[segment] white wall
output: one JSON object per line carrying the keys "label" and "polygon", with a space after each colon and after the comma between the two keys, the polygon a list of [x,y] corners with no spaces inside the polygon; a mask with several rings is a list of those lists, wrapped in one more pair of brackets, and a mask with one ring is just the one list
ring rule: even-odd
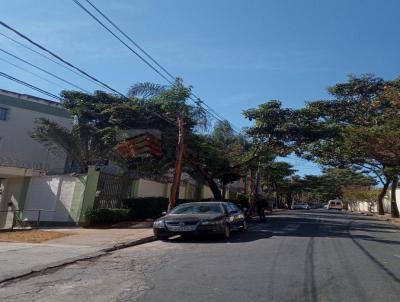
{"label": "white wall", "polygon": [[34,177],[31,180],[27,194],[27,197],[24,209],[24,216],[30,220],[36,220],[38,215],[37,209],[42,209],[51,211],[53,212],[41,212],[41,221],[65,222],[69,222],[69,212],[71,208],[75,186],[75,178],[70,176],[56,176]]}
{"label": "white wall", "polygon": [[[171,184],[166,184],[149,180],[139,179],[137,197],[168,197],[171,189]],[[196,185],[190,182],[185,181],[181,183],[179,190],[179,199],[196,199]],[[204,186],[203,193],[203,198],[213,198],[212,192],[208,186]]]}
{"label": "white wall", "polygon": [[369,202],[364,201],[361,201],[357,202],[353,202],[348,205],[350,211],[359,212],[370,212],[371,209],[371,212],[377,212],[377,207],[375,202],[375,204],[371,206]]}
{"label": "white wall", "polygon": [[213,198],[214,196],[211,190],[208,186],[203,186],[203,193],[202,198],[204,199]]}
{"label": "white wall", "polygon": [[[391,200],[390,202],[391,196],[390,198],[391,194],[390,187],[388,190],[388,193],[384,200],[384,206],[385,212],[391,213]],[[399,211],[400,209],[400,188],[397,188],[396,191],[396,200]]]}
{"label": "white wall", "polygon": [[137,197],[164,197],[165,195],[165,184],[149,180],[141,179],[139,179]]}
{"label": "white wall", "polygon": [[186,183],[185,187],[182,187],[181,185],[181,190],[185,190],[186,193],[185,198],[190,199],[196,199],[197,195],[197,186],[194,184],[190,183]]}
{"label": "white wall", "polygon": [[[367,202],[366,202],[361,201],[350,204],[349,205],[349,210],[359,212],[368,212],[369,210],[369,203]],[[388,191],[388,192],[383,201],[383,205],[385,213],[391,213],[390,191],[390,187]],[[400,211],[400,189],[396,189],[396,199],[397,205]],[[372,208],[372,212],[377,212],[377,207],[376,202]]]}

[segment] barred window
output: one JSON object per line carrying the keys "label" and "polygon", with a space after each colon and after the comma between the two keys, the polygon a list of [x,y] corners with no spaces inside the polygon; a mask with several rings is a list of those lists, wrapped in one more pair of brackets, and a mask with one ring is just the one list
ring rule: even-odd
{"label": "barred window", "polygon": [[7,120],[8,109],[6,108],[0,107],[0,120],[4,121]]}

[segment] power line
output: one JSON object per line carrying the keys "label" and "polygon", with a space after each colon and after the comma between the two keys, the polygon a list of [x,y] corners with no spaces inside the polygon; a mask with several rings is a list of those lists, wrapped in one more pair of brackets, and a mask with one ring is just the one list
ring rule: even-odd
{"label": "power line", "polygon": [[99,86],[100,87],[104,88],[103,86],[89,78],[85,76],[71,68],[62,64],[48,56],[20,42],[5,34],[0,32],[0,35],[4,37],[22,47],[29,50],[34,53],[50,61],[67,70],[68,70],[73,73],[84,79],[85,79]]}
{"label": "power line", "polygon": [[[168,75],[173,79],[177,78],[175,77],[149,54],[137,43],[131,38],[120,28],[109,18],[99,9],[91,2],[88,0],[85,1],[101,15],[115,28],[126,38],[140,50],[153,62],[159,67]],[[215,118],[221,122],[227,119],[223,117],[208,105],[192,92],[191,93],[195,98],[194,100],[191,96],[190,98],[194,103],[201,107],[201,103],[208,108],[208,110],[203,108],[206,112],[207,110],[209,114],[214,115]],[[77,0],[72,0],[77,4],[100,23],[100,24],[110,32],[111,32],[104,24],[95,17]],[[139,56],[146,64],[150,66],[150,64],[140,56]],[[232,129],[235,126],[232,124]],[[116,36],[113,32],[112,35]],[[123,41],[122,44],[126,45]],[[116,38],[121,41],[118,37]],[[152,69],[154,69],[152,65]],[[133,53],[137,54],[136,52]],[[166,80],[169,82],[171,81]],[[235,129],[232,130],[236,131]]]}
{"label": "power line", "polygon": [[170,80],[157,69],[152,65],[144,58],[137,52],[133,49],[119,37],[112,31],[85,7],[77,0],[71,0],[74,2],[95,20],[105,29],[112,35],[117,39],[124,45],[132,52],[137,56],[147,65],[169,83],[173,85],[173,81]]}
{"label": "power line", "polygon": [[[165,72],[172,80],[172,81],[168,79],[163,75],[153,66],[145,59],[130,47],[123,41],[105,25],[85,7],[77,0],[72,0],[81,8],[94,19],[104,28],[122,43],[143,61],[147,65],[166,80],[168,83],[173,84],[173,82],[171,82],[177,78],[174,76],[156,60],[137,43],[128,35],[114,22],[103,13],[98,7],[88,0],[85,1],[104,18],[120,33],[128,40],[140,50],[148,58],[155,64]],[[206,104],[198,97],[192,92],[191,93],[196,99],[191,98],[195,103],[199,105],[204,104],[217,118],[221,119],[220,121],[226,120],[209,106]]]}
{"label": "power line", "polygon": [[175,80],[176,77],[175,77],[166,69],[159,63],[148,53],[137,43],[129,36],[119,27],[98,8],[88,0],[85,1],[93,8],[109,22],[115,28],[127,39],[133,44],[141,51],[155,64],[165,72],[171,79]]}
{"label": "power line", "polygon": [[[43,46],[35,42],[31,39],[10,26],[1,21],[0,20],[0,25],[1,25],[12,31],[32,44],[48,53],[65,64],[73,68],[79,72],[99,83],[103,86],[114,92],[119,95],[124,99],[129,100],[125,95],[90,75],[81,69],[75,66],[71,63],[65,60]],[[4,73],[3,77],[8,77],[12,80],[17,81],[26,86],[30,87],[35,90],[39,91],[45,94],[48,92],[35,86],[22,81],[12,77]],[[154,115],[176,127],[178,126],[174,122],[154,111],[152,111],[147,108],[143,106],[142,108],[149,113]],[[54,97],[50,92],[49,94]],[[62,99],[58,97],[60,100]]]}
{"label": "power line", "polygon": [[52,81],[45,78],[33,72],[29,71],[29,70],[15,64],[3,58],[0,58],[0,60],[5,62],[15,67],[37,77],[44,81],[45,81],[62,89],[66,89],[65,88]]}
{"label": "power line", "polygon": [[[12,27],[1,21],[0,20],[0,25],[12,31],[21,37],[42,50],[48,53],[55,58],[86,76],[119,95],[124,99],[129,100],[124,94],[116,90],[108,85],[97,79],[81,69],[72,64],[53,52],[36,42]],[[1,76],[6,77],[21,84],[31,88],[44,94],[48,95],[52,97],[56,97],[57,99],[62,100],[62,98],[56,96],[44,90],[20,80],[17,79],[6,74],[1,74]],[[143,106],[142,108],[149,113],[163,120],[176,127],[178,127],[176,123],[154,111],[150,110]]]}
{"label": "power line", "polygon": [[[120,33],[141,51],[148,58],[155,64],[165,72],[172,80],[177,79],[171,73],[158,62],[148,53],[136,42],[130,37],[119,27],[98,8],[93,3],[88,0],[85,1],[98,13],[104,18]],[[134,50],[111,30],[101,21],[84,6],[77,0],[71,0],[76,4],[90,16],[95,20],[105,29],[117,39],[144,62],[148,66],[159,75],[169,83],[172,84],[174,83],[163,74],[155,67],[142,56]],[[226,119],[223,117],[208,105],[192,92],[190,98],[194,103],[203,108],[207,112],[222,123]],[[236,126],[231,123],[232,127],[234,131],[240,133],[240,130],[235,130]],[[208,109],[208,110],[204,108],[201,104],[204,104]]]}
{"label": "power line", "polygon": [[56,75],[44,69],[25,60],[5,50],[0,48],[0,51],[14,58],[43,72],[57,79],[74,87],[87,93],[89,93],[90,92],[86,90],[75,84]]}
{"label": "power line", "polygon": [[8,79],[13,81],[30,88],[39,92],[46,95],[59,100],[60,101],[64,100],[61,97],[47,91],[37,87],[33,85],[18,79],[12,76],[2,72],[0,72],[0,76],[1,76]]}
{"label": "power line", "polygon": [[88,77],[97,82],[108,89],[120,95],[124,96],[124,95],[101,81],[90,75],[81,69],[75,66],[62,58],[53,52],[36,42],[35,42],[28,37],[18,31],[5,23],[2,21],[0,21],[0,25],[12,31],[22,38],[26,40],[37,47],[46,52],[60,61],[67,65],[83,74]]}

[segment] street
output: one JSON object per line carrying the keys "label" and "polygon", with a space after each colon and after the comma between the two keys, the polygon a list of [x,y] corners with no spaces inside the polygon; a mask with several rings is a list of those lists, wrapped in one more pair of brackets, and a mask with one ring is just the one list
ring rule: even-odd
{"label": "street", "polygon": [[183,239],[175,238],[165,242],[158,241],[117,251],[101,257],[73,264],[2,284],[0,290],[1,301],[139,301],[242,301],[400,301],[400,230],[389,224],[364,216],[319,209],[307,211],[283,211],[267,217],[267,222],[263,224],[251,224],[246,233],[234,233],[228,243],[219,239],[207,238]]}

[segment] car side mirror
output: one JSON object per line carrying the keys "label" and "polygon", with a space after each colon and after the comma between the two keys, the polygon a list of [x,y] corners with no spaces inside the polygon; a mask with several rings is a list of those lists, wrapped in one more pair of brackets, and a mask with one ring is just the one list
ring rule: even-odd
{"label": "car side mirror", "polygon": [[167,214],[167,213],[168,212],[164,211],[161,213],[163,216]]}

